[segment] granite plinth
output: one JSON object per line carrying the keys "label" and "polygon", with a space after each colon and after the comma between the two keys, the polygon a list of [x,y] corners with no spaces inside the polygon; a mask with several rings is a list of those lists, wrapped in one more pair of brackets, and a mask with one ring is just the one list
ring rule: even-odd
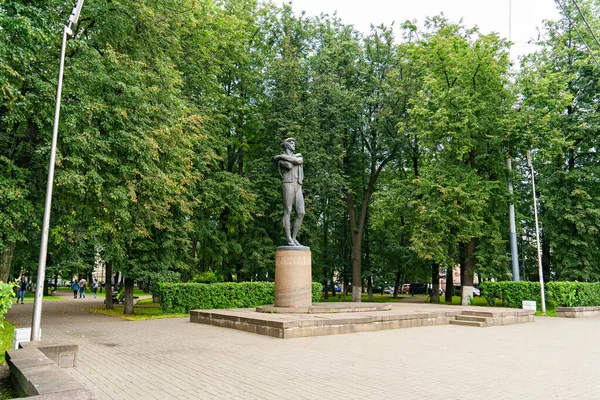
{"label": "granite plinth", "polygon": [[276,307],[310,307],[312,304],[312,284],[311,253],[309,248],[297,249],[301,246],[288,246],[293,248],[293,250],[277,250],[276,254],[275,271],[275,291],[274,302]]}
{"label": "granite plinth", "polygon": [[[485,326],[497,326],[528,322],[533,322],[533,312],[529,310],[498,308],[472,307],[463,307],[410,303],[411,304],[386,303],[391,306],[391,310],[382,311],[316,313],[297,313],[299,314],[258,312],[253,308],[235,309],[191,310],[190,315],[190,322],[229,328],[285,339],[292,338],[363,332],[425,326],[446,325],[455,320],[457,316],[466,315],[487,317]],[[343,307],[353,308],[365,303],[356,303],[346,302]]]}
{"label": "granite plinth", "polygon": [[294,314],[318,314],[341,313],[366,312],[369,311],[388,311],[392,308],[390,304],[384,303],[314,303],[310,306],[306,307],[279,307],[272,305],[268,305],[256,307],[256,312],[269,313]]}
{"label": "granite plinth", "polygon": [[306,246],[294,246],[287,245],[283,246],[278,246],[276,250],[278,251],[282,250],[299,251],[310,251],[310,247]]}

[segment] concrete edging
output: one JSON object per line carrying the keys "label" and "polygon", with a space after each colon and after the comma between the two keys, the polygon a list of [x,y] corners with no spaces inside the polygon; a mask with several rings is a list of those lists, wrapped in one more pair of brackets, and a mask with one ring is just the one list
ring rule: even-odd
{"label": "concrete edging", "polygon": [[556,307],[556,316],[563,318],[572,318],[591,317],[595,317],[600,316],[600,306],[587,306],[585,307]]}
{"label": "concrete edging", "polygon": [[91,399],[97,399],[97,397],[77,380],[65,372],[62,368],[75,367],[77,359],[78,345],[68,342],[36,341],[20,343],[21,348],[6,350],[6,361],[9,367],[10,375],[13,386],[20,396],[29,397],[48,400],[74,398],[86,400]]}

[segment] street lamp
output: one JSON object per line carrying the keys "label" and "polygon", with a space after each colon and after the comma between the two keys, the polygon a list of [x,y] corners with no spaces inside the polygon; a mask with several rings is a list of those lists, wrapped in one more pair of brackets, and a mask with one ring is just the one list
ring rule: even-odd
{"label": "street lamp", "polygon": [[539,229],[537,207],[537,201],[535,187],[534,169],[531,160],[530,153],[531,152],[527,151],[527,162],[529,167],[531,171],[532,182],[533,198],[534,209],[535,223],[535,228],[537,244],[538,261],[539,271],[539,277],[541,289],[542,314],[546,314],[544,283],[542,263],[542,256],[540,238],[539,233]]}
{"label": "street lamp", "polygon": [[525,262],[525,247],[529,242],[529,237],[525,231],[524,231],[521,237],[521,246],[522,266],[522,272],[523,280],[527,281],[526,277]]}
{"label": "street lamp", "polygon": [[62,43],[55,110],[48,176],[44,212],[38,270],[32,323],[31,336],[30,340],[35,341],[40,340],[40,325],[42,305],[43,289],[44,284],[49,230],[49,224],[51,207],[54,171],[60,110],[65,53],[67,37],[73,34],[71,28],[77,23],[84,0],[78,0],[69,17],[68,23],[64,26],[63,31]]}

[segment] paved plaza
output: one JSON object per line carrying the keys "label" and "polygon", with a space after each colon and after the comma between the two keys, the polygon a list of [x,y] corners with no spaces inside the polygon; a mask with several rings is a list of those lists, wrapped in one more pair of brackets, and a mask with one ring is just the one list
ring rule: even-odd
{"label": "paved plaza", "polygon": [[[164,319],[133,322],[87,312],[83,308],[102,305],[103,297],[74,300],[68,292],[59,292],[66,300],[43,302],[42,339],[71,340],[79,343],[78,366],[67,371],[102,399],[316,399],[321,398],[356,399],[600,399],[600,318],[573,319],[536,317],[535,322],[498,327],[478,328],[447,325],[284,340],[230,329],[191,323],[188,318]],[[33,303],[14,305],[7,315],[8,319],[19,326],[30,326]]]}

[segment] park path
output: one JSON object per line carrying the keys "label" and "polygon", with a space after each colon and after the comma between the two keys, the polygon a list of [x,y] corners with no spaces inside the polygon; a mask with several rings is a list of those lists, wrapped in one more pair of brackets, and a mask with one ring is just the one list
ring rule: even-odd
{"label": "park path", "polygon": [[[85,307],[102,305],[103,298],[71,299],[64,291],[65,301],[44,301],[42,324],[43,339],[72,340],[79,343],[78,366],[67,371],[102,399],[313,399],[325,397],[349,399],[441,399],[481,398],[486,399],[600,399],[600,348],[598,341],[600,318],[567,319],[536,317],[536,322],[501,327],[475,328],[448,325],[285,340],[222,328],[190,323],[188,318],[129,321],[86,312]],[[21,326],[30,326],[33,304],[14,305],[6,317]]]}

